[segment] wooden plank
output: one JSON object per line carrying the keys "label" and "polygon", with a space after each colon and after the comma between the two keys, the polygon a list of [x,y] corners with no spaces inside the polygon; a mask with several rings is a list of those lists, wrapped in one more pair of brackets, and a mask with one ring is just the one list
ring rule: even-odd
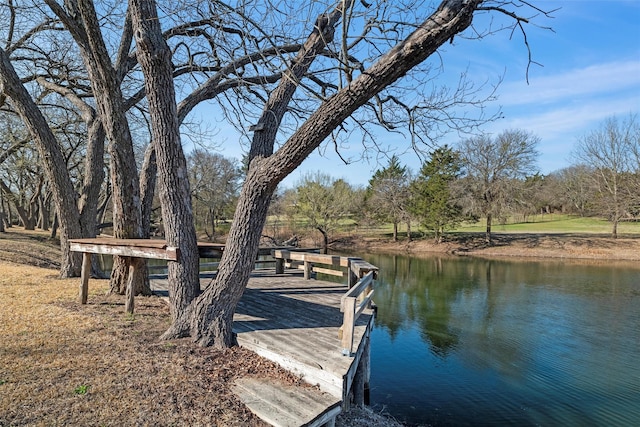
{"label": "wooden plank", "polygon": [[336,276],[339,277],[343,277],[344,273],[342,271],[313,266],[313,272],[319,273]]}
{"label": "wooden plank", "polygon": [[147,258],[177,261],[179,252],[177,248],[173,247],[166,247],[162,248],[157,246],[134,246],[129,244],[123,245],[86,243],[70,242],[70,250],[77,252],[84,252],[124,256],[140,258]]}
{"label": "wooden plank", "polygon": [[310,387],[294,386],[287,385],[271,380],[256,378],[241,378],[234,381],[232,390],[249,409],[260,418],[273,426],[280,427],[319,426],[333,419],[341,412],[340,405],[340,399]]}
{"label": "wooden plank", "polygon": [[89,245],[98,245],[121,246],[137,246],[153,248],[165,248],[168,246],[166,240],[152,239],[119,239],[107,237],[99,237],[97,238],[71,239],[68,241],[72,244]]}
{"label": "wooden plank", "polygon": [[318,263],[326,265],[331,265],[337,267],[348,267],[348,258],[346,257],[322,254],[316,254],[304,253],[304,260],[314,263]]}

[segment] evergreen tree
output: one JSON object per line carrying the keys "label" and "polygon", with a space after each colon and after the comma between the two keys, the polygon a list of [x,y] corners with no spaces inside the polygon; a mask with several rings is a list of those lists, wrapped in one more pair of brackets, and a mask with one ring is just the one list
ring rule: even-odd
{"label": "evergreen tree", "polygon": [[414,215],[419,218],[421,225],[434,232],[436,242],[440,243],[445,230],[456,227],[462,219],[462,208],[453,201],[450,188],[451,184],[459,177],[461,169],[461,162],[458,153],[446,145],[430,152],[430,159],[422,165],[418,177],[411,183],[411,209]]}
{"label": "evergreen tree", "polygon": [[400,165],[398,156],[393,155],[385,168],[377,170],[369,181],[369,185],[367,189],[366,196],[368,211],[372,213],[374,219],[380,222],[389,223],[393,223],[393,239],[397,242],[398,224],[402,221],[407,221],[408,226],[406,230],[410,239],[410,217],[408,209],[409,192],[408,191],[410,175],[406,167]]}

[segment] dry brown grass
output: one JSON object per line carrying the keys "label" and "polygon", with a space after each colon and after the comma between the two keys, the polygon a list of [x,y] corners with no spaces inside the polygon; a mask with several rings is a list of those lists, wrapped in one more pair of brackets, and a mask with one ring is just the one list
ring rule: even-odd
{"label": "dry brown grass", "polygon": [[29,231],[16,227],[6,229],[6,232],[0,233],[0,260],[6,261],[18,264],[24,264],[48,268],[60,268],[60,248],[58,239],[50,239],[49,232],[39,231]]}
{"label": "dry brown grass", "polygon": [[210,426],[221,425],[262,425],[229,390],[230,383],[238,376],[268,376],[292,383],[300,380],[272,363],[242,348],[222,350],[195,347],[189,340],[158,341],[158,337],[169,325],[169,314],[165,303],[158,297],[138,298],[134,318],[124,315],[122,297],[106,295],[108,281],[91,280],[89,305],[81,306],[76,301],[79,279],[56,279],[57,271],[28,266],[14,265],[0,261],[0,334],[2,341],[0,348],[0,426],[28,425],[39,426],[74,425],[194,425]]}

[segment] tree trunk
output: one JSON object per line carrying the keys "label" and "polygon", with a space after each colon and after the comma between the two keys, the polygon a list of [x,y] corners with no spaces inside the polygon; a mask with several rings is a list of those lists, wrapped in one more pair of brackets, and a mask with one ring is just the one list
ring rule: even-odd
{"label": "tree trunk", "polygon": [[49,231],[50,224],[50,220],[49,197],[38,197],[39,209],[39,227],[44,231]]}
{"label": "tree trunk", "polygon": [[394,220],[393,223],[393,241],[396,242],[398,241],[398,222]]}
{"label": "tree trunk", "polygon": [[[114,238],[141,238],[141,217],[140,194],[137,167],[133,150],[133,144],[120,85],[118,74],[113,65],[102,35],[101,26],[96,14],[93,2],[89,0],[69,0],[64,3],[65,10],[56,0],[44,0],[69,31],[78,45],[82,59],[86,69],[96,103],[99,117],[109,142],[110,171],[113,195]],[[136,269],[137,277],[133,279],[136,284],[144,280],[143,269]],[[116,280],[127,276],[127,272],[115,275]],[[127,285],[118,284],[117,288]]]}
{"label": "tree trunk", "polygon": [[328,252],[328,235],[327,231],[321,228],[322,227],[317,227],[317,228],[321,233],[323,238],[322,245],[322,254],[327,254]]}
{"label": "tree trunk", "polygon": [[[147,239],[151,237],[151,219],[157,176],[157,170],[156,153],[152,143],[146,149],[140,176],[141,205],[142,225],[142,237]],[[145,295],[151,295],[152,293],[149,281],[147,265],[147,260],[141,260],[142,262],[137,266],[143,270],[144,277],[141,282],[136,283],[138,288],[134,289],[136,295],[140,294]]]}
{"label": "tree trunk", "polygon": [[244,185],[235,214],[216,278],[194,303],[192,309],[174,323],[167,336],[172,336],[179,330],[182,336],[189,335],[199,344],[205,346],[227,347],[234,344],[232,329],[233,314],[249,279],[250,273],[254,266],[260,239],[266,219],[271,196],[275,188],[259,176],[261,172],[256,172],[257,167],[250,170],[247,179],[254,185]]}
{"label": "tree trunk", "polygon": [[[115,238],[142,238],[139,180],[131,136],[120,89],[116,76],[115,70],[108,64],[103,64],[99,71],[90,72],[92,87],[96,96],[99,114],[109,141],[108,146],[113,197],[113,226]],[[123,271],[112,270],[112,288],[126,288],[127,284],[128,270],[123,263],[113,263],[118,268],[123,268]],[[137,277],[133,278],[134,288],[138,289],[142,288],[146,277],[146,273],[144,268],[135,269]],[[99,32],[99,26],[95,18],[95,23],[89,22],[87,28],[94,24]],[[101,46],[104,56],[108,58],[105,47]],[[87,14],[95,15],[95,11],[87,11]],[[99,50],[96,56],[101,55]]]}
{"label": "tree trunk", "polygon": [[54,217],[51,229],[50,237],[51,239],[55,239],[57,237],[57,233],[59,225],[58,215],[57,212],[54,212]]}
{"label": "tree trunk", "polygon": [[411,220],[407,220],[407,239],[410,243],[412,241]]}
{"label": "tree trunk", "polygon": [[7,96],[11,97],[14,107],[24,122],[35,141],[52,191],[61,226],[60,239],[62,254],[60,276],[65,277],[79,276],[81,269],[81,253],[70,253],[68,239],[81,237],[81,229],[74,188],[67,171],[66,163],[59,146],[44,117],[21,82],[4,50],[0,48],[0,85]]}
{"label": "tree trunk", "polygon": [[492,217],[492,213],[490,211],[486,216],[486,225],[485,242],[490,245],[492,243],[491,238]]}
{"label": "tree trunk", "polygon": [[175,93],[173,82],[173,67],[171,61],[171,53],[162,35],[160,24],[154,2],[150,0],[129,0],[137,48],[138,61],[145,77],[145,86],[151,119],[152,141],[155,151],[158,171],[159,191],[166,240],[168,244],[180,248],[180,258],[178,262],[169,262],[168,269],[169,292],[171,303],[171,314],[174,319],[189,306],[199,293],[199,259],[191,205],[190,191],[186,161],[181,145]]}

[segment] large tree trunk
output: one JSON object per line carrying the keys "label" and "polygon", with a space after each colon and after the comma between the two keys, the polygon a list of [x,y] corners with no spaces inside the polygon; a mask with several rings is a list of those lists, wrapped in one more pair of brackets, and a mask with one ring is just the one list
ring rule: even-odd
{"label": "large tree trunk", "polygon": [[146,0],[129,0],[136,41],[138,59],[145,77],[145,86],[151,119],[152,131],[152,141],[155,150],[165,237],[168,244],[180,248],[180,262],[169,262],[168,267],[169,292],[171,301],[171,313],[174,319],[189,306],[199,293],[199,259],[191,203],[186,161],[181,145],[170,50],[163,38],[154,2]]}
{"label": "large tree trunk", "polygon": [[[100,24],[92,0],[70,0],[64,4],[70,11],[65,11],[53,0],[45,0],[71,33],[79,46],[83,62],[87,70],[100,118],[109,142],[108,150],[110,159],[110,167],[113,196],[114,228],[114,238],[142,238],[139,179],[131,135],[117,71],[114,67],[102,36]],[[113,270],[112,279],[112,289],[121,289],[126,286],[128,271],[124,266],[122,271]],[[141,289],[147,276],[144,267],[136,270],[137,277],[133,278],[134,288]],[[119,266],[124,263],[113,263]]]}
{"label": "large tree trunk", "polygon": [[20,116],[29,130],[35,141],[52,191],[61,226],[60,239],[62,253],[61,268],[60,273],[61,277],[73,277],[80,275],[81,265],[81,257],[79,253],[72,254],[69,249],[68,239],[81,237],[81,225],[76,203],[77,197],[72,183],[67,172],[66,164],[59,146],[44,117],[21,82],[4,50],[0,48],[0,85],[4,93],[12,99],[13,106]]}
{"label": "large tree trunk", "polygon": [[260,176],[255,167],[247,177],[254,185],[243,187],[225,249],[216,278],[196,301],[187,316],[183,316],[174,327],[187,328],[188,332],[197,343],[204,346],[214,345],[218,347],[227,347],[234,344],[232,329],[233,314],[247,284],[255,263],[259,243],[272,194],[275,188]]}

